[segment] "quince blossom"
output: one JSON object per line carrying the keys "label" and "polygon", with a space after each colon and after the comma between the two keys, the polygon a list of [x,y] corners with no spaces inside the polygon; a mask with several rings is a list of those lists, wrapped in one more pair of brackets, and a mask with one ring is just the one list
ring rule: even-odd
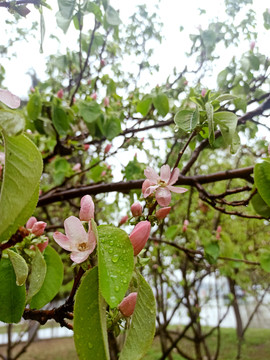
{"label": "quince blossom", "polygon": [[85,261],[88,257],[94,250],[96,246],[96,240],[95,235],[92,229],[90,223],[88,234],[85,230],[81,222],[78,218],[74,216],[69,216],[64,222],[64,226],[66,235],[58,231],[54,233],[53,237],[56,242],[64,249],[71,252],[70,258],[76,263],[81,263]]}
{"label": "quince blossom", "polygon": [[162,165],[160,172],[160,177],[151,167],[147,167],[144,173],[147,178],[143,184],[142,187],[144,198],[148,197],[150,195],[155,192],[155,196],[158,203],[161,206],[167,207],[170,203],[171,199],[171,192],[179,193],[183,193],[187,191],[187,189],[179,187],[174,187],[172,186],[177,180],[179,176],[179,169],[175,168],[171,173],[169,165]]}
{"label": "quince blossom", "polygon": [[13,109],[18,108],[20,105],[20,98],[10,92],[10,91],[3,89],[0,88],[0,102],[2,102],[9,107]]}

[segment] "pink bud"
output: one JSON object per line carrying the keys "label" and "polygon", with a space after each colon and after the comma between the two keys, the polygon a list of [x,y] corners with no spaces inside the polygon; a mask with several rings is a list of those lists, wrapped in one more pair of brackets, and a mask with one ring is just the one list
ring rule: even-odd
{"label": "pink bud", "polygon": [[38,221],[34,223],[32,229],[31,227],[31,232],[37,236],[41,236],[44,232],[45,229],[47,225],[47,223],[42,221]]}
{"label": "pink bud", "polygon": [[219,233],[222,231],[222,226],[220,225],[218,226],[216,231]]}
{"label": "pink bud", "polygon": [[90,145],[88,144],[84,144],[84,150],[87,151],[89,149]]}
{"label": "pink bud", "polygon": [[104,171],[106,170],[102,171],[101,176],[102,177],[106,176],[106,171]]}
{"label": "pink bud", "polygon": [[104,106],[107,107],[108,107],[110,102],[109,97],[105,97],[104,100]]}
{"label": "pink bud", "polygon": [[142,214],[142,208],[141,204],[137,201],[135,202],[131,205],[131,210],[132,214],[134,217],[141,216]]}
{"label": "pink bud", "polygon": [[35,88],[33,87],[31,87],[30,90],[33,94],[35,92]]}
{"label": "pink bud", "polygon": [[256,43],[255,41],[251,41],[250,46],[250,50],[253,51],[255,47]]}
{"label": "pink bud", "polygon": [[144,247],[149,237],[151,229],[151,224],[150,222],[146,220],[147,221],[142,221],[137,224],[131,233],[129,237],[133,247],[134,251],[134,256],[138,255],[140,252]]}
{"label": "pink bud", "polygon": [[37,244],[38,249],[39,247],[40,252],[43,252],[48,245],[49,240],[47,239],[45,242]]}
{"label": "pink bud", "polygon": [[32,229],[34,225],[37,221],[38,220],[34,217],[30,217],[26,224],[26,228],[30,230]]}
{"label": "pink bud", "polygon": [[87,85],[91,85],[92,80],[90,79],[87,80]]}
{"label": "pink bud", "polygon": [[144,138],[143,136],[140,140],[141,144],[142,143],[144,142]]}
{"label": "pink bud", "polygon": [[131,293],[126,297],[123,299],[118,308],[125,317],[128,317],[132,315],[134,311],[136,303],[137,298],[137,294],[138,293],[134,292],[132,293]]}
{"label": "pink bud", "polygon": [[186,86],[188,85],[188,81],[186,79],[184,82],[185,87]]}
{"label": "pink bud", "polygon": [[127,222],[128,218],[128,215],[126,215],[122,217],[119,223],[119,225],[121,225]]}
{"label": "pink bud", "polygon": [[94,100],[98,99],[97,98],[97,93],[95,93],[97,92],[93,93],[90,97]]}
{"label": "pink bud", "polygon": [[61,99],[63,98],[64,93],[63,89],[60,89],[57,93],[57,97]]}
{"label": "pink bud", "polygon": [[72,170],[78,172],[81,170],[81,164],[80,163],[76,163],[73,167]]}
{"label": "pink bud", "polygon": [[201,94],[202,98],[203,97],[205,96],[207,92],[206,89],[202,89]]}
{"label": "pink bud", "polygon": [[107,154],[110,150],[112,146],[112,144],[107,144],[105,148],[104,153]]}
{"label": "pink bud", "polygon": [[156,216],[158,220],[162,220],[163,219],[170,213],[171,207],[163,207],[156,211]]}
{"label": "pink bud", "polygon": [[185,232],[186,232],[189,224],[189,221],[186,219],[185,219],[183,224],[182,231]]}
{"label": "pink bud", "polygon": [[103,59],[101,59],[100,63],[100,67],[104,67],[106,65],[106,61]]}
{"label": "pink bud", "polygon": [[80,220],[83,221],[90,221],[93,217],[94,219],[94,203],[91,196],[90,195],[86,195],[84,196],[83,196],[80,203],[81,207],[79,215]]}

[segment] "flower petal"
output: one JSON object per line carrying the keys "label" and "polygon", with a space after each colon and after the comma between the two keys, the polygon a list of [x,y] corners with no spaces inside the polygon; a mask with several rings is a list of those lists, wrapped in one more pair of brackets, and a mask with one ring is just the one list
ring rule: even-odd
{"label": "flower petal", "polygon": [[87,233],[86,232],[81,222],[78,218],[74,216],[71,216],[64,221],[64,226],[66,234],[70,241],[72,245],[72,248],[76,248],[77,249],[78,244],[82,243],[83,242],[87,243],[88,239]]}
{"label": "flower petal", "polygon": [[54,241],[55,240],[59,246],[68,251],[72,251],[72,245],[68,237],[62,233],[57,231],[53,234]]}
{"label": "flower petal", "polygon": [[169,181],[171,176],[171,173],[170,168],[168,164],[164,165],[163,165],[160,170],[160,179],[166,183],[166,185]]}
{"label": "flower petal", "polygon": [[168,185],[173,185],[178,179],[180,171],[178,168],[175,168],[172,172],[170,179],[168,183]]}
{"label": "flower petal", "polygon": [[73,251],[70,256],[71,260],[78,264],[83,262],[87,259],[91,252],[92,251],[88,250],[86,251]]}
{"label": "flower petal", "polygon": [[37,221],[36,217],[33,217],[33,216],[29,218],[26,224],[26,229],[30,230],[32,229],[34,225]]}
{"label": "flower petal", "polygon": [[144,171],[144,175],[152,182],[155,184],[157,184],[157,182],[159,178],[159,177],[155,171],[153,170],[155,169],[153,169],[148,166]]}
{"label": "flower petal", "polygon": [[9,91],[8,90],[0,89],[0,101],[2,102],[9,107],[13,109],[18,108],[20,105],[20,98],[13,94]]}
{"label": "flower petal", "polygon": [[166,187],[159,187],[156,192],[155,196],[157,201],[159,205],[165,207],[169,205],[171,200],[171,194],[168,188]]}
{"label": "flower petal", "polygon": [[187,191],[188,191],[188,189],[180,187],[179,187],[168,185],[167,187],[171,192],[178,193],[183,193]]}
{"label": "flower petal", "polygon": [[96,239],[94,231],[90,230],[88,233],[87,252],[88,251],[90,251],[91,254],[94,250],[96,246]]}
{"label": "flower petal", "polygon": [[159,185],[153,185],[155,186],[150,186],[145,190],[143,194],[145,199],[147,197],[150,195],[158,188],[159,188]]}

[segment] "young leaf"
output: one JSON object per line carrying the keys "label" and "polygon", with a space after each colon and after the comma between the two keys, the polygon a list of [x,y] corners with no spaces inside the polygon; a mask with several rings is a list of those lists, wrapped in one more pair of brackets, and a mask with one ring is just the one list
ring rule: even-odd
{"label": "young leaf", "polygon": [[62,108],[58,106],[54,106],[53,108],[52,121],[55,128],[59,135],[66,135],[66,134],[69,129],[69,122],[68,117],[66,113]]}
{"label": "young leaf", "polygon": [[150,96],[143,98],[138,104],[136,110],[136,111],[141,113],[144,116],[146,116],[150,110],[152,103],[152,97],[148,97]]}
{"label": "young leaf", "polygon": [[109,25],[116,26],[120,25],[121,24],[121,20],[120,20],[118,12],[111,6],[109,4],[106,10],[106,19]]}
{"label": "young leaf", "polygon": [[101,297],[98,286],[98,269],[95,267],[87,272],[83,279],[75,297],[74,314],[74,341],[78,356],[80,360],[90,359],[101,360],[109,360],[109,354],[107,338],[106,321],[106,305],[103,298]]}
{"label": "young leaf", "polygon": [[0,321],[8,323],[18,323],[22,316],[24,310],[25,300],[25,286],[20,286],[16,285],[16,276],[11,261],[8,259],[2,258],[0,262],[0,317]]}
{"label": "young leaf", "polygon": [[269,251],[265,251],[261,253],[259,259],[261,267],[261,268],[267,272],[270,272],[270,253]]}
{"label": "young leaf", "polygon": [[12,234],[21,226],[25,223],[32,214],[36,206],[38,199],[38,193],[39,181],[42,171],[43,164],[41,156],[38,150],[31,140],[24,135],[20,135],[16,137],[9,137],[4,133],[3,133],[6,157],[6,162],[0,198],[0,242],[9,239]]}
{"label": "young leaf", "polygon": [[119,360],[138,360],[142,359],[147,350],[151,347],[155,332],[156,310],[155,298],[152,291],[150,286],[143,277],[139,273],[138,278],[138,293],[137,300],[134,312],[132,316],[132,320],[130,328],[128,332],[126,340],[122,351]]}
{"label": "young leaf", "polygon": [[181,110],[177,112],[174,118],[174,121],[175,123],[178,127],[179,128],[186,132],[190,132],[197,126],[199,119],[199,115],[198,106],[196,106],[196,109],[192,110]]}
{"label": "young leaf", "polygon": [[234,134],[235,134],[237,123],[237,117],[234,113],[223,111],[225,112],[218,112],[214,114],[214,121],[219,125],[225,144],[229,145],[232,143]]}
{"label": "young leaf", "polygon": [[10,260],[13,266],[16,277],[16,283],[18,286],[22,286],[25,282],[27,278],[28,274],[28,267],[26,262],[23,257],[14,251],[8,249],[7,252]]}
{"label": "young leaf", "polygon": [[41,112],[42,107],[41,98],[39,93],[34,93],[30,98],[27,104],[27,111],[28,115],[31,120],[36,120],[40,114]]}
{"label": "young leaf", "polygon": [[256,164],[254,170],[254,176],[255,184],[261,197],[268,206],[270,206],[270,163],[266,161],[264,161],[264,162]]}
{"label": "young leaf", "polygon": [[211,146],[213,145],[215,138],[214,128],[213,113],[213,108],[212,104],[211,104],[207,102],[205,105],[207,116],[208,125],[209,133],[208,138],[209,136],[209,142]]}
{"label": "young leaf", "polygon": [[100,291],[108,304],[113,308],[119,304],[123,298],[128,288],[128,286],[132,276],[134,265],[134,255],[132,246],[129,238],[125,231],[110,225],[102,225],[98,227],[98,262]]}
{"label": "young leaf", "polygon": [[18,135],[20,133],[24,130],[25,122],[24,117],[18,112],[13,111],[9,110],[4,110],[0,109],[0,129],[4,130],[7,135],[10,136]]}
{"label": "young leaf", "polygon": [[256,212],[257,213],[262,216],[268,218],[270,217],[270,208],[262,198],[259,193],[257,193],[252,197],[251,202],[253,207]]}
{"label": "young leaf", "polygon": [[58,292],[63,280],[63,264],[59,255],[51,246],[47,246],[43,254],[47,269],[44,281],[38,293],[33,296],[30,304],[30,308],[40,309],[53,299]]}
{"label": "young leaf", "polygon": [[27,303],[31,300],[34,295],[38,293],[42,286],[45,278],[46,272],[46,263],[39,249],[36,246],[35,251],[35,255],[32,261],[31,266],[31,273],[29,277],[29,285],[27,297],[26,301]]}
{"label": "young leaf", "polygon": [[104,127],[104,135],[105,135],[107,139],[111,140],[118,135],[121,131],[121,121],[117,117],[113,116],[107,119],[106,120]]}
{"label": "young leaf", "polygon": [[168,97],[164,94],[161,93],[153,97],[153,102],[154,106],[157,110],[160,115],[164,117],[166,116],[169,111],[169,104]]}
{"label": "young leaf", "polygon": [[237,96],[229,94],[221,94],[223,95],[219,95],[215,100],[219,101],[220,102],[233,100],[238,98]]}
{"label": "young leaf", "polygon": [[62,17],[66,19],[70,19],[71,18],[75,7],[76,1],[77,0],[58,0],[59,13],[60,12],[62,16]]}
{"label": "young leaf", "polygon": [[99,105],[94,101],[90,102],[82,102],[78,103],[78,107],[81,115],[86,123],[92,123],[96,121],[99,117],[101,114],[101,109]]}

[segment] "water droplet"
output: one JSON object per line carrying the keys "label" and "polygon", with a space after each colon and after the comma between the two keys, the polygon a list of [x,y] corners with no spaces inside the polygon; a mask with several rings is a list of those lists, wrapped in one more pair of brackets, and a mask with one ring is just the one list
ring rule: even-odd
{"label": "water droplet", "polygon": [[93,344],[90,342],[88,342],[88,346],[90,350],[91,349],[93,348]]}
{"label": "water droplet", "polygon": [[114,254],[112,258],[112,260],[115,264],[119,259],[119,255],[118,254]]}
{"label": "water droplet", "polygon": [[123,279],[123,283],[126,284],[127,282],[127,280],[125,279]]}
{"label": "water droplet", "polygon": [[112,246],[113,244],[113,240],[111,240],[109,244]]}
{"label": "water droplet", "polygon": [[126,252],[126,250],[121,251],[125,254]]}
{"label": "water droplet", "polygon": [[115,288],[114,288],[117,293],[119,290],[119,286],[115,286]]}
{"label": "water droplet", "polygon": [[107,251],[111,254],[113,251],[113,249],[111,248]]}

